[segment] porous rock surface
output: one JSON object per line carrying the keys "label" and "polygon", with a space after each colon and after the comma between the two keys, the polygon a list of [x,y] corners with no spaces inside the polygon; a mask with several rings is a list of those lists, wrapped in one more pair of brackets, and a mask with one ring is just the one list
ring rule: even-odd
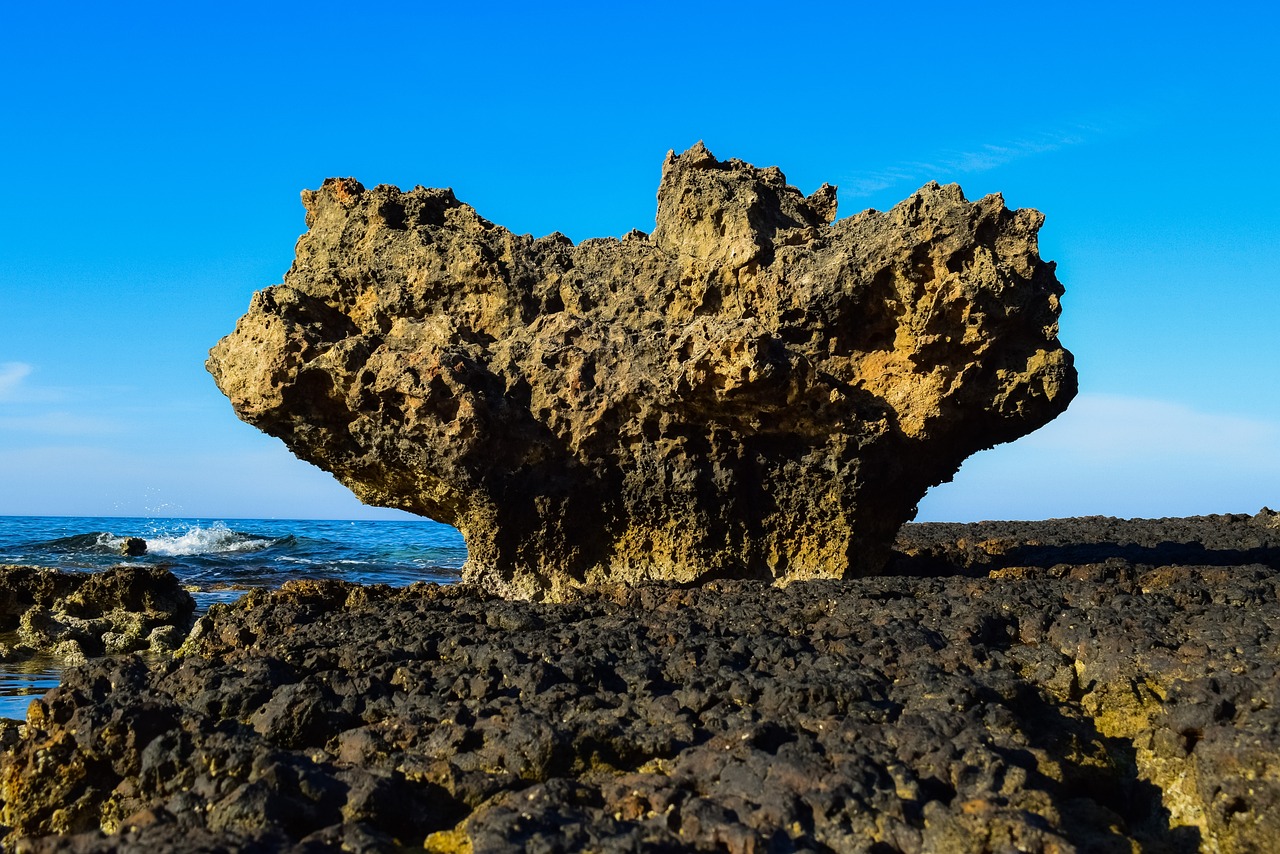
{"label": "porous rock surface", "polygon": [[509,597],[555,598],[581,583],[659,579],[687,583],[722,577],[785,579],[856,576],[881,569],[894,535],[929,486],[949,479],[969,454],[1030,432],[1062,412],[1077,390],[1070,354],[1057,342],[1060,285],[1036,249],[1041,213],[1007,208],[998,194],[968,203],[958,186],[930,183],[887,212],[869,211],[835,222],[835,188],[825,185],[807,198],[776,169],[717,159],[701,144],[664,162],[654,231],[573,244],[559,233],[535,239],[492,224],[445,189],[365,188],[353,179],[331,179],[303,196],[308,227],[284,283],[258,292],[234,332],[213,348],[207,366],[241,418],[284,441],[296,455],[332,472],[366,503],[403,508],[459,527],[469,545],[466,575]]}
{"label": "porous rock surface", "polygon": [[[69,671],[64,684],[33,705],[24,729],[0,758],[0,820],[16,850],[102,852],[324,850],[544,851],[1083,852],[1271,852],[1280,838],[1280,523],[1266,510],[1258,515],[1128,522],[1104,519],[951,527],[952,541],[930,526],[911,526],[900,541],[900,558],[928,543],[932,557],[967,554],[967,543],[1001,541],[1009,551],[1082,541],[1107,555],[1097,563],[1003,566],[984,576],[909,577],[800,582],[783,588],[737,579],[690,590],[658,584],[581,588],[564,603],[506,601],[469,586],[370,589],[337,582],[296,583],[209,610],[177,659],[149,664],[131,656],[104,660]],[[1208,564],[1143,562],[1160,543],[1187,546],[1207,542]],[[1260,562],[1227,564],[1230,553],[1247,554]]]}
{"label": "porous rock surface", "polygon": [[42,567],[0,565],[0,662],[18,662],[40,653],[52,654],[69,663],[84,662],[88,657],[136,651],[173,652],[192,626],[195,602],[166,568],[121,566],[94,573],[68,572]]}
{"label": "porous rock surface", "polygon": [[1063,574],[1078,566],[1103,563],[1114,558],[1140,565],[1234,566],[1257,563],[1280,566],[1280,513],[1265,507],[1256,514],[1222,514],[1214,516],[1132,520],[1098,516],[1032,522],[1014,521],[971,523],[917,523],[904,526],[898,534],[888,568],[892,573],[913,575],[990,574],[1013,575],[1030,568]]}

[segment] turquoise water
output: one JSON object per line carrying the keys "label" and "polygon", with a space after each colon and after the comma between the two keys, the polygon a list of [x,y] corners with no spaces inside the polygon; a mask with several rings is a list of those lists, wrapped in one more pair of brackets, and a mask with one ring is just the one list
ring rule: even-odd
{"label": "turquoise water", "polygon": [[[467,551],[458,530],[429,520],[391,521],[272,520],[105,517],[0,517],[0,564],[32,565],[87,572],[122,564],[166,566],[191,592],[200,611],[215,602],[231,601],[253,587],[278,587],[290,578],[324,578],[402,586],[421,580],[449,583],[458,579]],[[43,657],[22,663],[0,664],[0,717],[23,718],[30,699],[57,685],[59,663]],[[147,554],[125,558],[118,552],[126,536],[146,539]]]}

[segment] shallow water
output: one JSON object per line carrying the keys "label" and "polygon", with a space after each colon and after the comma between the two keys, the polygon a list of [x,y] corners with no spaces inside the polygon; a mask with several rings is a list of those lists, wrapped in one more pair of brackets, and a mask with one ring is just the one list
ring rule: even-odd
{"label": "shallow water", "polygon": [[23,662],[0,665],[0,718],[25,719],[27,707],[34,698],[57,686],[62,668],[61,662],[50,656],[41,655]]}
{"label": "shallow water", "polygon": [[[393,521],[271,520],[115,517],[0,517],[0,564],[44,566],[73,571],[97,571],[121,564],[165,566],[191,593],[200,612],[215,602],[232,601],[253,587],[277,587],[292,578],[323,578],[402,587],[416,581],[456,582],[467,551],[458,530],[429,520]],[[0,717],[23,718],[30,700],[58,684],[58,660],[44,656],[26,662],[0,665]],[[147,554],[136,557],[121,557],[119,550],[126,537],[141,537],[148,542]]]}

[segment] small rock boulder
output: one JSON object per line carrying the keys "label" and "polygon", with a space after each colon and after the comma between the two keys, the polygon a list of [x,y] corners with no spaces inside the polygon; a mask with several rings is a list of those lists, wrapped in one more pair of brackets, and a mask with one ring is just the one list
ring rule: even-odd
{"label": "small rock boulder", "polygon": [[469,545],[465,575],[508,597],[556,597],[584,583],[660,579],[688,583],[729,576],[776,580],[863,575],[882,569],[895,533],[929,487],[949,479],[968,455],[1036,429],[1063,411],[1078,388],[1071,356],[1057,340],[1061,286],[1037,250],[1040,212],[1008,209],[998,194],[969,203],[958,186],[930,183],[887,212],[869,210],[837,222],[835,188],[826,185],[806,197],[777,169],[719,160],[701,144],[663,163],[655,231],[573,243],[563,235],[519,236],[488,221],[445,189],[365,187],[353,179],[331,179],[303,196],[308,227],[284,283],[257,293],[235,331],[212,348],[207,367],[242,419],[283,440],[296,455],[330,471],[367,503],[401,508],[458,526]]}
{"label": "small rock boulder", "polygon": [[15,644],[0,646],[0,662],[20,661],[38,653],[52,653],[72,662],[107,653],[142,651],[170,651],[177,647],[194,621],[195,602],[169,570],[159,567],[118,566],[96,573],[63,572],[52,568],[0,565],[0,632],[16,632]]}
{"label": "small rock boulder", "polygon": [[119,550],[120,554],[124,556],[140,556],[146,554],[148,549],[147,543],[145,539],[138,537],[126,537],[122,543]]}

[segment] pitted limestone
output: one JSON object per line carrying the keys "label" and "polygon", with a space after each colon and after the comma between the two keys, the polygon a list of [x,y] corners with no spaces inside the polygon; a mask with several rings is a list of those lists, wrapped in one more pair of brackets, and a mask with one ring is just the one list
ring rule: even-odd
{"label": "pitted limestone", "polygon": [[1041,213],[1007,209],[998,194],[970,204],[957,186],[929,184],[888,212],[869,211],[835,222],[835,188],[825,185],[807,198],[776,169],[716,159],[700,144],[664,162],[654,233],[572,243],[559,233],[536,239],[491,224],[447,190],[372,188],[337,178],[304,195],[308,226],[285,282],[258,293],[234,332],[212,349],[208,367],[241,418],[282,439],[297,455],[330,471],[368,503],[401,508],[456,525],[468,540],[468,577],[511,597],[559,597],[582,583],[655,579],[688,583],[729,576],[773,580],[856,576],[881,569],[894,534],[929,487],[950,478],[967,455],[1034,430],[1063,411],[1077,390],[1071,356],[1056,340],[1061,286],[1036,249]]}

